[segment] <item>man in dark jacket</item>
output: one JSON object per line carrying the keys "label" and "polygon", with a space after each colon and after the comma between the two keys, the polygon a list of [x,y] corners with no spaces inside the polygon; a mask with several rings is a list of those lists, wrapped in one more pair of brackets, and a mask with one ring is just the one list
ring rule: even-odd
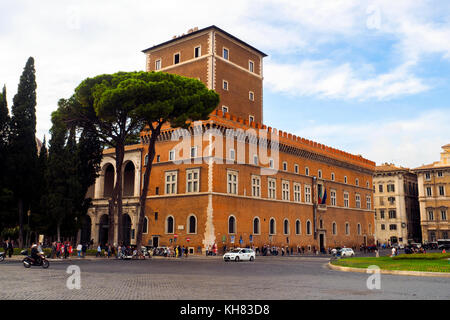
{"label": "man in dark jacket", "polygon": [[4,256],[6,257],[8,250],[8,240],[7,240],[3,242]]}
{"label": "man in dark jacket", "polygon": [[8,242],[8,255],[10,259],[13,254],[14,247],[13,246],[13,242],[12,240]]}

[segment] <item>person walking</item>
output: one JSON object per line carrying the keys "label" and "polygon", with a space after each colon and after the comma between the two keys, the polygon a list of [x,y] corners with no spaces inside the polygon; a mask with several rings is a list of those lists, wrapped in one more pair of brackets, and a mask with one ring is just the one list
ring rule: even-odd
{"label": "person walking", "polygon": [[97,248],[96,258],[97,257],[101,257],[101,253],[102,249],[100,243]]}
{"label": "person walking", "polygon": [[10,259],[13,254],[14,248],[13,240],[11,240],[10,242],[9,240],[8,247],[8,256]]}
{"label": "person walking", "polygon": [[9,242],[7,239],[4,243],[3,241],[3,246],[4,252],[5,258],[8,252],[8,248]]}
{"label": "person walking", "polygon": [[81,258],[82,246],[80,242],[77,246],[76,251],[77,249],[78,258]]}

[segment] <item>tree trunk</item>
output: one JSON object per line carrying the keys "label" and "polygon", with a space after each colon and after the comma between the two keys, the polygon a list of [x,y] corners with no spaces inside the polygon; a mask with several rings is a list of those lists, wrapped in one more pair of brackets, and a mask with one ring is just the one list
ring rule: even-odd
{"label": "tree trunk", "polygon": [[21,198],[18,200],[18,204],[19,222],[19,237],[18,242],[19,248],[23,248],[23,201]]}
{"label": "tree trunk", "polygon": [[116,146],[116,178],[117,176],[115,187],[115,191],[117,199],[117,214],[118,236],[118,243],[115,245],[119,245],[123,240],[123,225],[122,221],[123,205],[122,201],[123,191],[122,193],[123,185],[123,178],[122,171],[124,156],[124,147],[121,143]]}
{"label": "tree trunk", "polygon": [[147,156],[148,156],[148,160],[144,175],[143,187],[141,191],[139,203],[140,207],[136,241],[136,246],[138,251],[141,252],[142,242],[143,229],[144,217],[145,219],[146,201],[147,197],[150,178],[152,168],[152,164],[155,156],[155,148],[156,140],[160,134],[161,124],[156,129],[152,130],[152,134],[151,134]]}

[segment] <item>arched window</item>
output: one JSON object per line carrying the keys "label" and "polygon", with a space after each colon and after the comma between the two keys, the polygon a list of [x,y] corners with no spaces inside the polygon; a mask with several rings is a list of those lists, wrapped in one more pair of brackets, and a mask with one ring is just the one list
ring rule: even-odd
{"label": "arched window", "polygon": [[336,222],[333,222],[332,227],[332,234],[335,235],[337,234],[337,226]]}
{"label": "arched window", "polygon": [[233,234],[236,233],[236,220],[234,216],[230,216],[229,218],[228,225],[228,232],[229,234]]}
{"label": "arched window", "polygon": [[283,224],[284,234],[287,235],[288,235],[290,230],[289,229],[289,220],[287,219],[285,219]]}
{"label": "arched window", "polygon": [[167,217],[166,222],[166,233],[170,234],[174,233],[174,218],[172,216],[168,216],[170,217]]}
{"label": "arched window", "polygon": [[148,221],[147,217],[144,217],[143,226],[143,233],[146,234],[148,233]]}
{"label": "arched window", "polygon": [[311,222],[308,220],[306,224],[306,231],[308,235],[311,235]]}
{"label": "arched window", "polygon": [[296,220],[295,231],[296,234],[299,235],[301,234],[301,224],[300,220]]}
{"label": "arched window", "polygon": [[253,221],[253,234],[260,234],[260,221],[258,217],[255,217]]}
{"label": "arched window", "polygon": [[269,224],[269,234],[272,235],[276,233],[276,223],[274,218],[271,218]]}
{"label": "arched window", "polygon": [[188,219],[188,233],[194,234],[197,233],[197,220],[195,216],[194,215],[190,215]]}

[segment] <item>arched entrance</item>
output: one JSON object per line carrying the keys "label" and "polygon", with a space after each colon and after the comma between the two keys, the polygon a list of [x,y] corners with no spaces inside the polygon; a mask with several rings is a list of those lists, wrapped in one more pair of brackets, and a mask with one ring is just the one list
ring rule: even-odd
{"label": "arched entrance", "polygon": [[104,177],[104,192],[103,196],[106,198],[110,198],[112,196],[114,185],[114,169],[113,165],[109,164],[108,164],[105,170]]}
{"label": "arched entrance", "polygon": [[98,243],[103,246],[108,242],[108,234],[109,226],[108,215],[105,214],[101,216],[99,224],[99,236]]}
{"label": "arched entrance", "polygon": [[128,214],[124,214],[122,217],[123,235],[123,244],[127,246],[130,245],[131,241],[131,219],[129,215]]}
{"label": "arched entrance", "polygon": [[133,162],[130,161],[126,163],[124,171],[123,194],[125,196],[134,196],[135,178],[135,168]]}
{"label": "arched entrance", "polygon": [[87,215],[82,218],[81,237],[81,242],[84,243],[88,244],[90,242],[91,238],[91,225],[92,227],[91,218]]}

